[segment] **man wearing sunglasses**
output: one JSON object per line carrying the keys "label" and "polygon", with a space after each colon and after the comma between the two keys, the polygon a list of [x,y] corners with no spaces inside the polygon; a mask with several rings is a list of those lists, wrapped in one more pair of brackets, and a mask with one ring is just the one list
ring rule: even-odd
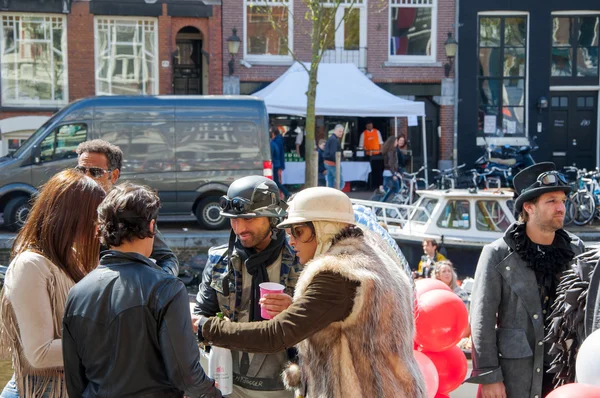
{"label": "man wearing sunglasses", "polygon": [[471,323],[473,347],[473,372],[469,382],[480,384],[478,397],[491,398],[522,397],[544,397],[553,389],[553,374],[548,372],[551,367],[550,343],[544,341],[545,329],[551,322],[552,305],[557,298],[557,289],[560,275],[571,267],[574,257],[584,251],[583,241],[563,229],[566,195],[572,190],[564,177],[555,170],[555,164],[547,162],[536,164],[523,170],[515,176],[513,181],[516,194],[515,210],[519,215],[518,221],[509,227],[502,238],[484,247],[477,266],[471,304]]}
{"label": "man wearing sunglasses", "polygon": [[[281,201],[279,189],[273,181],[261,176],[249,176],[234,181],[230,186],[226,195],[221,198],[221,215],[229,218],[232,227],[229,244],[211,248],[197,296],[194,313],[200,317],[196,324],[221,312],[233,322],[249,322],[262,321],[261,304],[272,317],[290,307],[297,280],[302,269],[295,252],[286,239],[285,231],[276,227],[286,214],[287,204]],[[234,384],[232,397],[264,398],[293,397],[293,393],[286,391],[280,375],[289,361],[296,355],[293,351],[282,351],[275,354],[255,354],[232,350]],[[284,294],[270,294],[261,300],[259,285],[263,282],[277,282],[285,287]]]}
{"label": "man wearing sunglasses", "polygon": [[[123,159],[123,153],[119,147],[103,140],[97,139],[81,143],[77,148],[78,160],[78,164],[75,169],[89,176],[102,186],[106,192],[110,191],[119,178]],[[166,272],[177,277],[179,272],[179,266],[177,258],[166,243],[163,236],[156,227],[153,249],[150,258],[156,260],[156,264]]]}

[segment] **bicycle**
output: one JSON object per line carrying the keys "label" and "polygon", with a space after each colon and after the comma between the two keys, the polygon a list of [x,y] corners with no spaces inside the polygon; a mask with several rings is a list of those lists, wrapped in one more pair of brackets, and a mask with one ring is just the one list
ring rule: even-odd
{"label": "bicycle", "polygon": [[593,179],[584,177],[588,174],[586,169],[580,170],[571,166],[567,166],[562,169],[569,173],[576,173],[576,179],[571,183],[572,191],[568,196],[565,205],[566,209],[565,216],[565,225],[572,223],[579,226],[587,224],[593,219],[596,212],[596,201],[593,194],[588,190],[588,184],[592,184]]}
{"label": "bicycle", "polygon": [[458,182],[459,176],[459,171],[467,165],[463,164],[454,168],[441,170],[437,169],[432,169],[432,172],[438,174],[434,177],[435,183],[429,186],[430,189],[438,189],[442,190],[455,189]]}
{"label": "bicycle", "polygon": [[411,173],[403,172],[401,180],[401,188],[400,192],[393,196],[391,203],[407,205],[413,204],[418,198],[417,190],[423,190],[427,188],[427,184],[425,179],[416,177],[418,174],[425,170],[424,166],[415,172]]}

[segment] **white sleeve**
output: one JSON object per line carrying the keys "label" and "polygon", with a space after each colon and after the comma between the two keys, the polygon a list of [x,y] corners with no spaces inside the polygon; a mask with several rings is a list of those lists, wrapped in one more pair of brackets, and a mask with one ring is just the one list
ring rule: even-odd
{"label": "white sleeve", "polygon": [[383,140],[381,134],[381,133],[378,129],[378,136],[380,145],[383,145]]}
{"label": "white sleeve", "polygon": [[303,141],[304,131],[302,129],[298,129],[300,130],[296,136],[295,145],[301,145]]}
{"label": "white sleeve", "polygon": [[360,148],[364,148],[364,133],[365,132],[361,133],[359,142],[359,146]]}

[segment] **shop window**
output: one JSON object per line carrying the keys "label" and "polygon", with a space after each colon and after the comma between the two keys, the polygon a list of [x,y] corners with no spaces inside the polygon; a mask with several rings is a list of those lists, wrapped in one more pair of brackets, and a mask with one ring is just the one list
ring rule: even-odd
{"label": "shop window", "polygon": [[477,201],[475,206],[476,214],[476,224],[477,230],[493,232],[504,232],[510,225],[510,220],[502,208],[499,202],[494,200],[483,200],[481,201]]}
{"label": "shop window", "polygon": [[411,221],[421,223],[427,223],[430,219],[434,209],[438,202],[438,199],[424,198],[420,203],[415,211],[412,216]]}
{"label": "shop window", "polygon": [[437,225],[442,228],[459,229],[470,229],[470,206],[468,200],[449,200],[442,212],[437,222]]}
{"label": "shop window", "polygon": [[288,51],[293,49],[293,20],[291,16],[292,6],[293,1],[287,0],[273,0],[269,1],[259,0],[244,0],[245,19],[244,30],[245,43],[244,50],[244,57],[249,60],[291,60],[291,56]]}
{"label": "shop window", "polygon": [[72,124],[70,125],[63,125],[57,128],[40,143],[40,162],[46,162],[77,158],[76,147],[87,139],[87,126],[84,124]]}
{"label": "shop window", "polygon": [[526,122],[525,118],[527,62],[527,16],[479,16],[479,42],[478,101],[478,130],[480,135],[506,136],[518,136],[522,137],[526,135]]}
{"label": "shop window", "polygon": [[98,17],[95,21],[95,55],[96,95],[158,95],[158,55],[157,26],[156,19],[117,19]]}
{"label": "shop window", "polygon": [[583,84],[585,79],[597,84],[599,74],[598,65],[599,36],[600,32],[600,16],[572,16],[562,15],[553,17],[552,22],[553,26],[552,35],[552,55],[551,74],[555,84],[578,82]]}
{"label": "shop window", "polygon": [[391,61],[406,62],[435,62],[437,30],[436,16],[437,14],[437,0],[390,0],[389,27],[389,55]]}
{"label": "shop window", "polygon": [[6,106],[30,106],[37,107],[63,105],[68,103],[67,85],[68,85],[66,68],[67,62],[66,18],[60,15],[9,14],[2,14],[2,28],[0,32],[0,44],[2,104]]}

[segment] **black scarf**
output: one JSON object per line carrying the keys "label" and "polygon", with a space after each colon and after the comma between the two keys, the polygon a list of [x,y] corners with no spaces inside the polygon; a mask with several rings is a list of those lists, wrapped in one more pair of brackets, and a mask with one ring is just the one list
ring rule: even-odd
{"label": "black scarf", "polygon": [[550,309],[556,297],[556,293],[561,274],[568,269],[569,264],[573,259],[575,255],[570,245],[571,239],[567,233],[562,229],[556,231],[554,240],[552,245],[540,245],[535,243],[530,240],[526,233],[526,223],[515,223],[506,234],[513,240],[515,252],[535,271],[542,306],[543,314],[550,315]]}
{"label": "black scarf", "polygon": [[252,284],[249,321],[262,321],[261,312],[259,303],[260,295],[260,291],[259,284],[265,282],[269,282],[267,267],[275,262],[279,256],[282,250],[286,240],[283,231],[274,229],[272,233],[271,240],[268,246],[263,250],[258,252],[253,248],[246,248],[236,239],[234,247],[239,255],[241,260],[245,265],[248,272],[252,277]]}

